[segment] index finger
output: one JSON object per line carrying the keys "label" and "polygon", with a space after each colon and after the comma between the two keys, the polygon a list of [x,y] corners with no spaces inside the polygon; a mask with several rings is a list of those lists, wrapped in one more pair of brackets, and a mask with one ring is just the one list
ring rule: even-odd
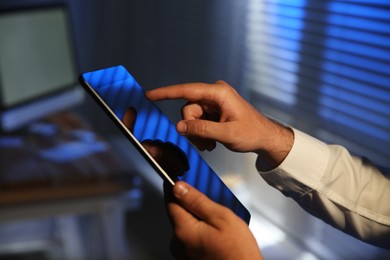
{"label": "index finger", "polygon": [[158,88],[153,90],[147,91],[145,95],[150,100],[155,101],[167,99],[184,99],[193,102],[202,100],[207,101],[215,101],[217,95],[215,95],[216,91],[214,84],[200,83],[187,83],[183,84],[179,84],[163,87]]}

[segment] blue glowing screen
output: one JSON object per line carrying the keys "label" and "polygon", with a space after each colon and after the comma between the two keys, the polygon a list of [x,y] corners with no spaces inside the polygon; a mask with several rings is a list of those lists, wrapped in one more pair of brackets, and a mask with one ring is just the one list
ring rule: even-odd
{"label": "blue glowing screen", "polygon": [[132,130],[133,134],[141,144],[144,140],[158,140],[164,143],[171,143],[177,146],[186,155],[189,165],[189,169],[181,176],[178,179],[185,181],[205,194],[212,200],[229,208],[245,221],[249,224],[250,214],[248,211],[208,165],[202,158],[194,147],[190,144],[188,140],[177,132],[175,126],[160,110],[156,105],[145,98],[143,89],[140,86],[123,66],[114,67],[86,73],[82,74],[82,83],[87,82],[99,95],[115,114],[118,119],[122,120],[126,111],[130,108],[135,109],[136,113],[136,119]]}

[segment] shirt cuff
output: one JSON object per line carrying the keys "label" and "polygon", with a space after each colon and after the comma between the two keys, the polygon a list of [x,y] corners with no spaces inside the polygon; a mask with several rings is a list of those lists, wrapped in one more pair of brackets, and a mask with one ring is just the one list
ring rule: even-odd
{"label": "shirt cuff", "polygon": [[294,135],[294,143],[289,153],[282,163],[276,168],[267,172],[262,172],[258,169],[259,172],[266,182],[278,189],[288,196],[294,197],[303,195],[311,189],[320,189],[320,181],[322,176],[326,170],[330,154],[329,147],[324,143],[296,129],[292,128]]}

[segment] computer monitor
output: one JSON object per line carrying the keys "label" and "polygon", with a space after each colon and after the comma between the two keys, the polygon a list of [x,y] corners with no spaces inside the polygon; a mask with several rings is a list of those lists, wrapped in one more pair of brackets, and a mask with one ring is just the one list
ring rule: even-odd
{"label": "computer monitor", "polygon": [[27,8],[9,8],[5,10],[0,8],[0,117],[0,129],[6,132],[20,128],[33,121],[55,112],[70,108],[83,100],[83,92],[77,85],[78,72],[75,60],[75,56],[70,24],[66,6],[51,6]]}

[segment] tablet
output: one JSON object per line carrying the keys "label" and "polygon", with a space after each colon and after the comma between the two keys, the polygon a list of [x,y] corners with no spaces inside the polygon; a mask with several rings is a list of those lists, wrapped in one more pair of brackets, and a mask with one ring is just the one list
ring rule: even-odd
{"label": "tablet", "polygon": [[[178,180],[185,181],[203,193],[212,200],[229,208],[248,224],[250,220],[250,213],[201,156],[196,148],[183,136],[178,133],[175,126],[154,103],[145,98],[144,91],[129,72],[122,66],[116,66],[95,71],[84,73],[80,76],[80,81],[85,90],[90,94],[102,109],[120,129],[127,138],[137,149],[161,177],[165,181],[173,185]],[[169,154],[169,162],[164,165],[152,156],[153,146]]]}

